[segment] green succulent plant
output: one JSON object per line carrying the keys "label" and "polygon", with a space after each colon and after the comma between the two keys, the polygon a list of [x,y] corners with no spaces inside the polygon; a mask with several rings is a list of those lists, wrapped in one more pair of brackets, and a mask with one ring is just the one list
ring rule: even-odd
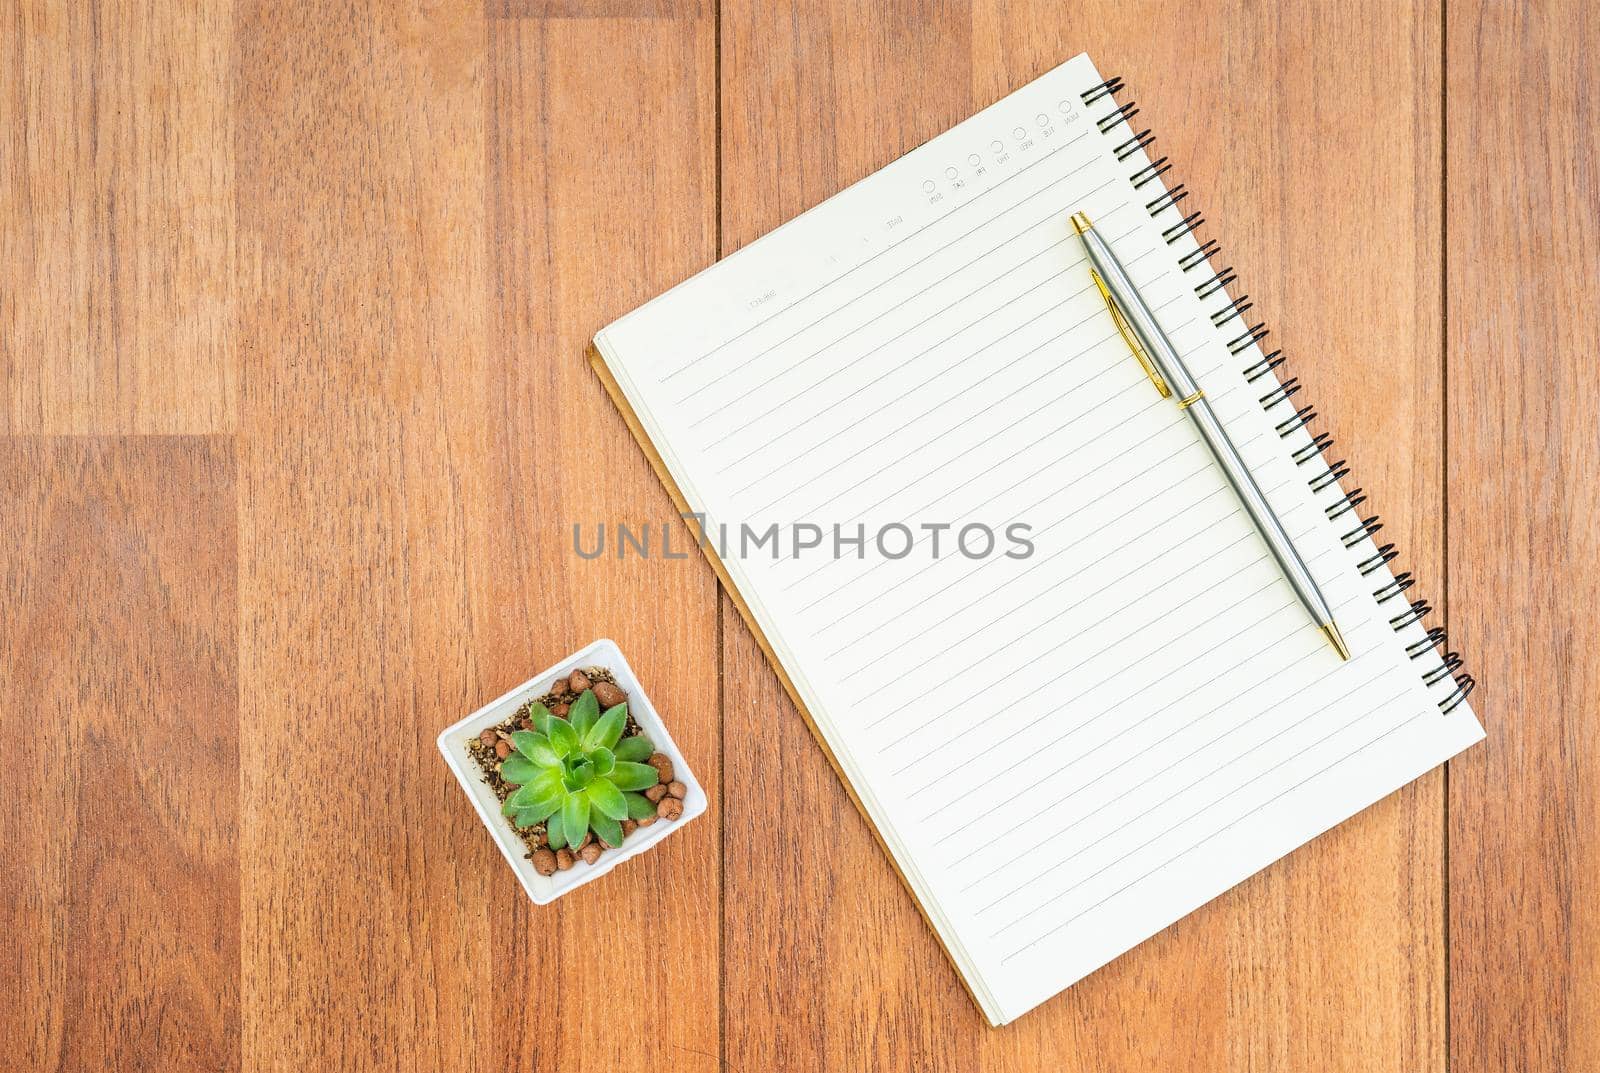
{"label": "green succulent plant", "polygon": [[505,800],[504,811],[522,829],[545,821],[550,849],[579,845],[589,829],[608,846],[622,845],[621,821],[656,815],[656,806],[638,792],[658,783],[657,768],[641,762],[654,752],[653,744],[643,734],[621,739],[627,722],[626,702],[601,712],[592,689],[581,694],[571,705],[566,719],[556,716],[537,701],[527,705],[533,729],[512,733],[514,752],[503,761],[500,771],[503,780],[518,787]]}

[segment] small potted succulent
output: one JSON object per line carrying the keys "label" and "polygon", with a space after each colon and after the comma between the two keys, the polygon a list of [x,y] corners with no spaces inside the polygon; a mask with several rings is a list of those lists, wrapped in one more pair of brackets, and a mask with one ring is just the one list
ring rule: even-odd
{"label": "small potted succulent", "polygon": [[615,643],[602,639],[448,728],[437,740],[442,753],[532,899],[541,905],[595,878],[704,811],[706,797]]}

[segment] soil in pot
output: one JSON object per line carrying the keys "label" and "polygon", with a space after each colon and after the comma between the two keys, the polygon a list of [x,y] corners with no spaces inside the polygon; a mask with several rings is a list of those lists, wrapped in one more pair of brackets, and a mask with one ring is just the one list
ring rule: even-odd
{"label": "soil in pot", "polygon": [[[627,694],[617,685],[609,668],[598,666],[577,670],[555,680],[545,694],[529,700],[543,705],[553,715],[564,720],[583,694],[592,691],[601,712],[626,702]],[[501,767],[514,751],[511,735],[516,731],[533,729],[527,703],[502,723],[486,729],[468,743],[468,750],[501,805],[519,787],[501,778]],[[541,875],[550,875],[581,863],[592,865],[611,849],[598,840],[591,829],[575,844],[551,850],[545,822],[521,829],[501,811],[501,818],[520,838],[528,851],[524,855]],[[644,797],[656,807],[654,815],[619,821],[623,842],[641,828],[678,819],[683,814],[686,785],[676,779],[671,759],[657,750],[645,762],[657,770],[658,782],[642,791]],[[643,733],[630,711],[622,735],[622,741]]]}

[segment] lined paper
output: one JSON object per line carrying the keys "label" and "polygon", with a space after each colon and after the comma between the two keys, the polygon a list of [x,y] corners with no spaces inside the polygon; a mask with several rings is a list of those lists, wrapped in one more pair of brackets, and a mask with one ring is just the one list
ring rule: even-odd
{"label": "lined paper", "polygon": [[[1243,375],[1259,356],[1240,321],[1214,323],[1226,297],[1196,298],[1206,270],[1184,271],[1193,241],[1163,236],[1181,214],[1148,215],[1160,183],[1132,188],[1143,154],[1115,158],[1128,128],[1102,132],[1080,95],[1102,80],[1082,55],[607,328],[595,342],[685,496],[711,527],[808,523],[827,533],[820,549],[766,548],[723,561],[979,1001],[997,1024],[1025,1011],[1244,878],[1477,740],[1482,731],[1465,705],[1446,717],[1405,646],[1422,632],[1392,627],[1406,600],[1376,601],[1388,569],[1358,570],[1373,550],[1335,483],[1317,493],[1305,434],[1279,431],[1294,407],[1262,408],[1277,382]],[[1354,658],[1341,664],[1305,615],[1194,429],[1132,361],[1092,283],[1067,216],[1085,210],[1110,240],[1227,427],[1332,604]],[[969,557],[953,547],[961,526],[1026,524],[1033,555]],[[871,534],[906,525],[906,554],[831,555],[831,529]]]}

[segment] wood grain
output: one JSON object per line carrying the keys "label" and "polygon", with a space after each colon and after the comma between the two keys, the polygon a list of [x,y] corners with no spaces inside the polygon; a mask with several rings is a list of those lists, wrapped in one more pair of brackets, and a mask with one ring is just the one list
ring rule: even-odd
{"label": "wood grain", "polygon": [[488,427],[474,421],[488,396],[487,271],[483,233],[482,10],[457,4],[419,13],[395,7],[373,16],[321,5],[290,9],[262,2],[239,8],[239,229],[252,287],[241,310],[240,509],[243,722],[241,795],[244,1048],[258,1069],[393,1067],[402,1053],[420,1068],[469,1068],[472,1051],[496,1042],[477,989],[496,963],[481,902],[473,929],[449,899],[456,889],[469,905],[488,875],[476,870],[459,879],[448,866],[474,845],[457,822],[430,741],[441,724],[508,682],[482,663],[472,610],[492,561],[481,513],[493,473]]}
{"label": "wood grain", "polygon": [[234,462],[231,444],[218,438],[0,438],[0,752],[6,763],[4,807],[0,811],[0,1048],[10,1069],[231,1071],[240,1068],[237,601]]}
{"label": "wood grain", "polygon": [[712,10],[704,0],[486,0],[486,7],[492,17],[504,19],[521,18],[556,19],[623,19],[712,17]]}
{"label": "wood grain", "polygon": [[[1384,518],[1383,538],[1402,550],[1398,566],[1439,582],[1441,490],[1437,183],[1440,147],[1432,116],[1439,92],[1437,9],[1376,4],[1241,7],[1239,21],[1223,23],[1214,62],[1181,78],[1151,78],[1157,97],[1135,82],[1148,121],[1214,227],[1207,230],[1225,245],[1215,263],[1235,266],[1253,305],[1247,317],[1272,328],[1268,349],[1283,348],[1293,375],[1322,415],[1314,426],[1337,438],[1329,459],[1349,459],[1353,474],[1345,486],[1365,489],[1363,512]],[[1208,925],[1225,930],[1227,1009],[1216,1058],[1194,1062],[1201,1069],[1435,1070],[1443,1064],[1442,779],[1437,772],[1405,788],[1219,899],[1193,920],[1194,944],[1179,954],[1180,965],[1205,960]],[[1184,68],[1177,53],[1133,56],[1120,70],[1163,72]],[[1227,117],[1228,138],[1182,119],[1196,112]],[[1167,1017],[1166,1005],[1135,1013]],[[1119,40],[1138,40],[1126,25]]]}
{"label": "wood grain", "polygon": [[[529,634],[530,651],[562,654],[603,635],[614,638],[630,659],[714,804],[706,817],[590,888],[527,917],[537,938],[520,976],[531,995],[554,993],[564,1026],[544,1025],[538,1011],[511,1019],[504,1030],[526,1048],[516,1068],[604,1071],[657,1066],[708,1073],[719,1066],[720,876],[717,615],[717,584],[704,560],[603,556],[586,562],[574,554],[572,526],[582,524],[587,548],[601,524],[674,531],[680,555],[687,549],[675,508],[582,355],[597,328],[705,265],[714,258],[714,38],[710,20],[554,19],[495,22],[490,29],[492,145],[490,159],[498,359],[511,384],[505,418],[514,433],[508,451],[528,563],[523,595],[507,609]],[[611,133],[634,124],[648,127],[651,137],[624,137]],[[522,901],[521,893],[496,884],[497,899]],[[485,837],[475,834],[486,863],[494,854]]]}
{"label": "wood grain", "polygon": [[[1422,118],[1438,96],[1438,11],[1397,16],[1389,4],[1352,5],[1293,13],[1221,4],[1211,15],[1218,51],[1197,58],[1180,32],[1147,33],[1147,25],[1182,27],[1191,8],[1090,5],[1062,20],[1051,5],[975,4],[880,20],[849,4],[762,5],[724,5],[724,232],[726,253],[1086,47],[1107,74],[1126,73],[1149,124],[1210,217],[1243,222],[1244,232],[1218,231],[1260,310],[1267,310],[1308,392],[1338,415],[1342,451],[1382,495],[1389,528],[1423,576],[1438,576],[1440,516],[1437,130]],[[1002,1033],[987,1033],[971,1007],[954,1013],[947,995],[954,977],[925,926],[898,907],[909,899],[798,732],[775,772],[756,748],[726,734],[729,842],[758,850],[726,864],[728,945],[800,948],[827,972],[798,972],[777,982],[755,967],[728,966],[729,1064],[763,1069],[784,1054],[820,1067],[838,1060],[841,1036],[884,1068],[1028,1069],[1036,1067],[1420,1069],[1441,1065],[1443,977],[1441,779],[1432,775],[1159,936]],[[785,707],[751,640],[738,625],[726,633],[729,712],[746,690],[755,704]],[[760,802],[778,793],[838,822],[779,842],[761,840]],[[1407,242],[1383,272],[1350,273],[1371,245],[1399,232]],[[1229,140],[1187,116],[1230,114]],[[871,935],[895,934],[899,953],[886,966]],[[1183,1024],[1184,1031],[1128,1032],[1129,1024]],[[1344,39],[1375,42],[1361,52],[1329,46]],[[830,897],[799,877],[827,874]],[[1321,64],[1304,64],[1306,48],[1331,53]],[[1373,392],[1386,399],[1382,409],[1358,405]],[[849,51],[830,47],[853,26]],[[1423,361],[1393,362],[1392,353],[1422,354]]]}
{"label": "wood grain", "polygon": [[[725,925],[727,949],[790,951],[779,973],[759,959],[729,959],[725,994],[728,1067],[735,1070],[844,1068],[970,1070],[975,1064],[975,1035],[983,1021],[927,926],[731,605],[725,601],[724,660],[726,806]],[[723,234],[725,255],[970,114],[970,16],[963,4],[936,4],[884,13],[872,4],[797,4],[741,0],[723,4]],[[751,712],[768,713],[769,732],[756,737],[737,732]],[[776,799],[800,822],[786,822],[775,839],[768,809]]]}
{"label": "wood grain", "polygon": [[1600,329],[1600,179],[1596,173],[1600,109],[1595,62],[1600,36],[1592,10],[1579,3],[1450,7],[1447,28],[1449,424],[1448,599],[1452,636],[1483,684],[1473,701],[1484,716],[1489,741],[1451,764],[1449,792],[1451,1069],[1463,1073],[1510,1069],[1600,1069],[1600,852],[1593,837],[1600,818],[1600,666],[1593,654],[1594,609],[1600,602],[1600,458],[1595,449],[1600,397],[1594,388],[1594,341]]}
{"label": "wood grain", "polygon": [[[812,1070],[1580,1070],[1600,1066],[1600,857],[1590,835],[1600,817],[1600,672],[1588,652],[1587,610],[1600,600],[1591,351],[1600,256],[1594,19],[1582,5],[1316,4],[988,0],[408,0],[377,6],[233,0],[186,10],[134,0],[62,5],[25,0],[0,11],[0,895],[0,1053],[21,1070]],[[1444,597],[1454,644],[1467,652],[1491,741],[1320,839],[1004,1030],[989,1030],[701,560],[579,559],[571,525],[674,525],[674,509],[581,356],[593,330],[1083,49],[1129,86],[1274,334],[1426,596]],[[438,729],[596,636],[613,636],[634,662],[714,801],[698,823],[571,900],[538,910],[523,897],[432,747]]]}
{"label": "wood grain", "polygon": [[[439,729],[597,636],[612,636],[630,653],[705,785],[716,788],[715,591],[700,563],[581,562],[571,551],[570,524],[673,518],[661,491],[578,356],[597,323],[710,259],[709,54],[692,23],[488,22],[477,4],[393,11],[357,34],[346,11],[250,8],[242,73],[241,227],[261,284],[247,310],[241,415],[246,707],[246,1049],[272,1068],[612,1069],[665,1050],[687,1070],[715,1064],[716,986],[680,993],[666,976],[714,982],[717,972],[717,828],[703,822],[572,902],[536,912],[519,890],[432,746]],[[620,118],[646,115],[659,124],[660,139],[636,142],[596,137]],[[594,56],[615,57],[640,75],[594,85]],[[641,175],[653,176],[656,203],[632,196]],[[707,80],[680,79],[701,63]]]}
{"label": "wood grain", "polygon": [[226,0],[189,9],[135,0],[79,5],[26,0],[0,8],[0,218],[0,263],[5,266],[5,300],[0,302],[0,433],[202,433],[231,431],[236,383],[234,200],[231,91],[232,7]]}

